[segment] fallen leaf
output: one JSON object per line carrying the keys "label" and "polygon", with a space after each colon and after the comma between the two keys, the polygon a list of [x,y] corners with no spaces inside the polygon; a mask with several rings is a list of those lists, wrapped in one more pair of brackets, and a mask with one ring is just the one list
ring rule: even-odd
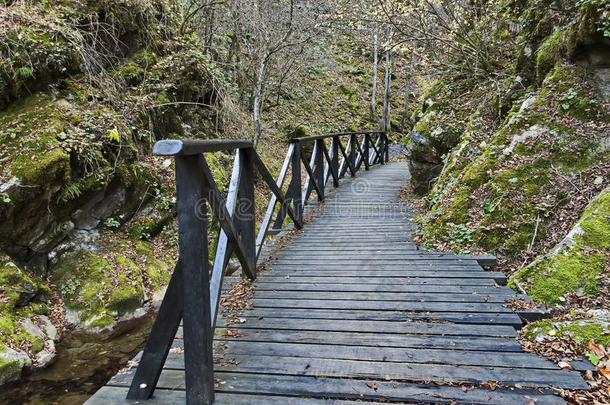
{"label": "fallen leaf", "polygon": [[375,390],[373,391],[377,391],[378,390],[378,386],[377,383],[373,382],[367,382],[366,384],[369,388]]}
{"label": "fallen leaf", "polygon": [[587,348],[589,351],[599,357],[600,359],[605,357],[607,354],[603,346],[595,343],[593,339],[588,342]]}
{"label": "fallen leaf", "polygon": [[571,364],[569,362],[565,361],[560,361],[559,363],[558,361],[558,366],[562,369],[571,369],[573,368]]}
{"label": "fallen leaf", "polygon": [[610,380],[610,370],[604,367],[598,369],[599,373],[604,376],[607,380]]}

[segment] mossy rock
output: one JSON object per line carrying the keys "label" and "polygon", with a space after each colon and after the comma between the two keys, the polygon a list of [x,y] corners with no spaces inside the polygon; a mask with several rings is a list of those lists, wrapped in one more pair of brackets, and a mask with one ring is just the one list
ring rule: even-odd
{"label": "mossy rock", "polygon": [[29,157],[23,156],[18,157],[13,163],[11,167],[12,174],[21,180],[26,184],[36,185],[45,184],[66,184],[70,179],[70,157],[59,147],[41,155]]}
{"label": "mossy rock", "polygon": [[108,260],[93,253],[84,251],[72,253],[61,259],[57,266],[53,268],[52,279],[62,295],[66,307],[77,312],[79,316],[79,322],[85,325],[94,324],[101,327],[100,318],[111,318],[118,317],[134,311],[144,303],[144,293],[141,281],[135,278],[131,279],[127,276],[134,276],[132,267],[127,269],[128,274],[119,274]]}
{"label": "mossy rock", "polygon": [[567,48],[565,34],[562,30],[556,30],[553,34],[546,38],[546,39],[538,49],[536,55],[536,71],[541,81],[546,75],[562,58],[566,54]]}
{"label": "mossy rock", "polygon": [[31,361],[26,354],[12,349],[4,348],[4,349],[0,347],[0,386],[8,382],[14,381],[19,379],[24,367],[31,365]]}
{"label": "mossy rock", "polygon": [[[473,246],[514,259],[525,250],[545,237],[545,225],[536,227],[538,221],[545,222],[556,213],[554,209],[568,203],[570,192],[557,187],[553,180],[559,170],[565,177],[579,173],[608,158],[608,153],[602,147],[604,135],[602,131],[595,133],[582,129],[606,119],[597,94],[592,91],[581,68],[570,65],[558,64],[547,76],[541,90],[513,107],[502,125],[474,155],[462,152],[472,141],[468,131],[466,142],[450,153],[444,171],[440,176],[442,183],[430,193],[431,211],[424,217],[422,233],[426,242],[433,245],[440,242],[452,245],[450,224],[468,224],[473,233]],[[566,113],[548,113],[566,103],[567,93],[571,104]],[[570,121],[561,117],[570,115]],[[473,196],[472,201],[464,196]]]}
{"label": "mossy rock", "polygon": [[551,252],[522,269],[510,278],[513,287],[516,281],[522,283],[532,298],[550,305],[558,303],[563,296],[570,293],[575,293],[588,296],[595,296],[599,290],[600,284],[598,278],[605,270],[610,257],[610,190],[606,190],[593,200],[583,214],[575,227],[564,241]]}
{"label": "mossy rock", "polygon": [[607,319],[586,316],[582,319],[565,321],[555,321],[551,319],[538,321],[527,325],[522,332],[522,335],[525,339],[533,341],[539,337],[554,336],[570,339],[586,355],[587,345],[592,339],[596,343],[605,346],[610,345],[610,336],[606,332],[610,325]]}
{"label": "mossy rock", "polygon": [[[21,369],[32,364],[29,354],[34,356],[44,348],[44,337],[30,333],[22,324],[29,322],[32,317],[39,315],[47,315],[49,311],[48,303],[51,295],[50,288],[41,281],[30,275],[12,262],[7,262],[0,265],[0,295],[3,299],[0,303],[0,384],[20,378]],[[22,350],[23,347],[28,347],[27,353]]]}
{"label": "mossy rock", "polygon": [[0,305],[0,309],[3,308],[8,311],[14,311],[20,308],[24,308],[33,303],[33,301],[46,303],[50,299],[51,293],[49,288],[43,283],[27,273],[12,262],[8,262],[0,265],[0,293],[4,296],[5,300]]}
{"label": "mossy rock", "polygon": [[77,314],[76,323],[86,328],[111,328],[119,318],[132,314],[144,305],[145,301],[152,298],[151,294],[165,287],[169,280],[173,264],[157,258],[147,242],[134,242],[112,238],[103,244],[102,251],[98,252],[86,251],[78,251],[67,254],[53,267],[51,277],[61,294],[66,308]]}

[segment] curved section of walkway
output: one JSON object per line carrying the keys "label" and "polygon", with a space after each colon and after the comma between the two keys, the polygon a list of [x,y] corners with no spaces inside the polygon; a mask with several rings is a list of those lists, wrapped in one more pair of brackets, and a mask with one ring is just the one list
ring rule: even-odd
{"label": "curved section of walkway", "polygon": [[[553,363],[522,350],[516,338],[521,319],[504,305],[506,300],[518,298],[513,291],[501,284],[506,280],[502,274],[484,270],[474,259],[448,254],[419,251],[410,238],[414,227],[407,209],[397,202],[398,193],[408,179],[407,163],[394,163],[377,167],[354,179],[344,180],[342,186],[329,195],[316,217],[276,255],[254,284],[252,307],[241,315],[240,323],[230,326],[232,332],[217,340],[216,348],[223,352],[216,365],[217,404],[330,404],[397,403],[556,404],[564,402],[552,393],[554,388],[587,389],[578,372],[561,370]],[[171,404],[184,402],[184,379],[181,340],[177,338],[160,379],[153,403]],[[90,400],[90,404],[123,403],[132,371],[117,376]]]}

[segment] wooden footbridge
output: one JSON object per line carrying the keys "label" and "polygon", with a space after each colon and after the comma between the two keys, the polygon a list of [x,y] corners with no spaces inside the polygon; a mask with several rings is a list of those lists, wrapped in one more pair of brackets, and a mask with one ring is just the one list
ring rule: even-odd
{"label": "wooden footbridge", "polygon": [[[155,154],[176,157],[180,258],[143,353],[136,358],[140,366],[118,374],[86,403],[91,404],[299,404],[457,403],[496,404],[563,404],[556,389],[587,389],[578,371],[561,370],[553,363],[522,350],[515,336],[523,320],[504,304],[520,296],[505,286],[504,274],[484,269],[479,258],[418,250],[410,238],[414,227],[408,211],[396,200],[409,175],[406,163],[388,163],[388,141],[383,132],[339,134],[293,140],[277,183],[273,179],[248,141],[161,141],[155,145]],[[222,280],[230,255],[237,255],[245,278],[255,279],[249,308],[238,314],[217,314],[221,295],[239,281],[235,275]],[[236,150],[233,174],[226,199],[220,193],[204,158],[206,153]],[[255,171],[274,193],[255,237],[254,194]],[[300,230],[268,256],[262,242],[288,219]],[[211,210],[222,228],[213,265],[208,263],[207,209]],[[257,277],[257,262],[266,268]],[[314,192],[318,200],[304,204]],[[284,194],[284,182],[291,178]]]}

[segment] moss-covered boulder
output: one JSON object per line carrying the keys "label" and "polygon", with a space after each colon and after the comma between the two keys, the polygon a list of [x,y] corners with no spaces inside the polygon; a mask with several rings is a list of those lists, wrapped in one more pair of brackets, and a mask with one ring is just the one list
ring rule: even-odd
{"label": "moss-covered boulder", "polygon": [[[488,141],[481,142],[468,153],[463,153],[471,137],[464,138],[462,145],[451,152],[445,172],[441,174],[442,186],[434,188],[430,196],[431,210],[424,218],[422,232],[424,239],[432,244],[458,246],[463,250],[479,248],[514,259],[546,236],[546,224],[550,223],[560,208],[570,201],[574,189],[566,179],[589,171],[608,159],[610,152],[607,148],[607,132],[610,127],[610,112],[590,84],[587,73],[584,69],[571,65],[559,64],[547,77],[542,88],[529,94],[513,108],[502,125]],[[471,237],[456,241],[455,226],[464,227]],[[601,188],[608,182],[607,178],[594,187]],[[558,187],[559,179],[564,187]]]}
{"label": "moss-covered boulder", "polygon": [[423,194],[429,191],[442,170],[447,155],[460,141],[465,129],[464,114],[469,115],[466,111],[460,109],[458,103],[451,103],[447,101],[456,95],[456,90],[440,79],[432,83],[427,84],[420,98],[420,108],[412,114],[411,119],[414,124],[409,138],[406,144],[409,156],[409,165],[412,189],[418,193]]}
{"label": "moss-covered boulder", "polygon": [[594,296],[598,293],[600,286],[599,276],[607,272],[610,261],[610,189],[606,189],[592,201],[581,217],[577,224],[561,243],[548,253],[522,269],[510,278],[512,283],[518,282],[527,289],[528,293],[532,298],[550,305],[558,303],[567,294],[577,294],[581,296]]}
{"label": "moss-covered boulder", "polygon": [[55,329],[46,316],[49,312],[50,290],[43,282],[29,275],[15,264],[9,261],[2,261],[0,267],[0,384],[17,379],[20,375],[23,368],[28,367],[34,362],[41,366],[52,360],[54,353],[54,346],[53,342],[57,337]]}
{"label": "moss-covered boulder", "polygon": [[153,299],[155,293],[163,289],[169,280],[173,265],[171,257],[157,256],[149,243],[141,241],[132,241],[107,233],[102,235],[98,250],[79,250],[63,255],[51,270],[51,279],[63,298],[68,314],[68,320],[75,325],[91,330],[111,328],[120,320],[134,315]]}
{"label": "moss-covered boulder", "polygon": [[526,326],[521,333],[522,338],[532,341],[542,343],[549,337],[553,337],[566,338],[573,342],[578,349],[583,353],[588,355],[589,360],[596,366],[600,359],[596,356],[588,353],[588,344],[592,341],[599,345],[610,346],[610,334],[607,333],[610,329],[610,313],[605,310],[590,310],[578,315],[569,316],[568,319],[560,319],[556,320],[550,319],[543,320],[531,323]]}

